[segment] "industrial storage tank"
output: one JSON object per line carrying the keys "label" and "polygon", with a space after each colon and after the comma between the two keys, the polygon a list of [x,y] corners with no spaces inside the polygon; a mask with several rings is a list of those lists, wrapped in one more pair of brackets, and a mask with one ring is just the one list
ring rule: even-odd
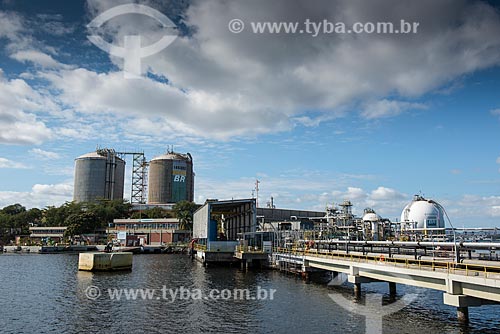
{"label": "industrial storage tank", "polygon": [[370,225],[370,229],[372,237],[372,240],[376,241],[380,240],[379,239],[380,232],[384,233],[383,228],[381,232],[380,230],[382,226],[380,224],[382,220],[382,219],[374,210],[370,208],[365,208],[364,213],[362,220]]}
{"label": "industrial storage tank", "polygon": [[193,161],[192,157],[190,153],[184,154],[177,153],[170,151],[151,160],[149,166],[148,199],[148,203],[153,204],[158,204],[175,203],[183,200],[194,201],[194,184]]}
{"label": "industrial storage tank", "polygon": [[445,228],[444,212],[443,207],[438,203],[432,200],[427,199],[416,194],[413,201],[404,208],[401,215],[401,223],[409,227],[421,229],[434,228]]}
{"label": "industrial storage tank", "polygon": [[382,220],[382,218],[377,214],[376,214],[374,210],[370,208],[367,208],[364,210],[363,221],[368,222],[378,222]]}
{"label": "industrial storage tank", "polygon": [[73,200],[77,202],[91,202],[100,199],[123,199],[125,170],[125,161],[117,156],[114,150],[105,149],[85,154],[75,159],[74,195]]}

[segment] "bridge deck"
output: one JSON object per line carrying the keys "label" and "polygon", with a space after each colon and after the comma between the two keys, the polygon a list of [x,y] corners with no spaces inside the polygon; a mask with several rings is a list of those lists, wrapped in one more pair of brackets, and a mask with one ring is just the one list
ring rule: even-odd
{"label": "bridge deck", "polygon": [[406,258],[389,258],[384,255],[377,256],[353,254],[346,254],[338,251],[294,250],[277,249],[274,254],[279,261],[288,261],[296,263],[302,261],[304,268],[309,267],[326,270],[345,273],[349,275],[349,281],[356,282],[356,278],[361,278],[398,283],[415,286],[440,290],[452,295],[462,295],[492,302],[500,302],[500,267],[477,264],[457,264],[450,261],[436,260],[417,260]]}

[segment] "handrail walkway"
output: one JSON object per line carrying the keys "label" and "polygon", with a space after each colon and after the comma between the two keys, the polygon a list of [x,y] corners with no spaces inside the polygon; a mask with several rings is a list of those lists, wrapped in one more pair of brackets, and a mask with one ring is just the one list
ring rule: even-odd
{"label": "handrail walkway", "polygon": [[347,254],[337,251],[333,251],[309,249],[296,249],[276,248],[274,253],[284,253],[299,256],[309,256],[327,259],[334,259],[359,263],[369,263],[384,266],[390,265],[396,267],[411,269],[438,271],[445,272],[451,274],[480,277],[495,279],[500,279],[500,266],[491,266],[480,264],[469,263],[465,264],[462,263],[458,264],[450,261],[436,260],[417,260],[406,258],[400,258],[388,257],[384,254],[377,256],[367,255]]}

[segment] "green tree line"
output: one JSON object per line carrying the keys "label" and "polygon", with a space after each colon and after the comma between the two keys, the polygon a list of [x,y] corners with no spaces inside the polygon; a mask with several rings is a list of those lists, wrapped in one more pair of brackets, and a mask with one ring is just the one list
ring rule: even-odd
{"label": "green tree line", "polygon": [[192,220],[193,214],[198,206],[194,202],[183,201],[176,203],[172,211],[169,211],[158,207],[137,211],[132,211],[132,205],[125,200],[97,200],[99,201],[85,203],[67,202],[58,207],[54,206],[49,206],[42,209],[34,208],[28,209],[24,206],[18,203],[4,207],[0,211],[0,241],[5,243],[12,239],[15,235],[25,235],[29,234],[29,226],[67,226],[66,235],[70,236],[88,233],[92,233],[98,229],[107,227],[114,219],[123,218],[130,218],[134,219],[145,218],[167,218],[178,217],[182,229],[192,229]]}

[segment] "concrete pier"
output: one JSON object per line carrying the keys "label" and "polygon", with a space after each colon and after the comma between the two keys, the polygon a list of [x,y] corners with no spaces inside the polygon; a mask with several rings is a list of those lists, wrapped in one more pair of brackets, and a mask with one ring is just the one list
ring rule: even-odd
{"label": "concrete pier", "polygon": [[457,307],[457,320],[462,324],[468,324],[469,320],[469,314],[468,307]]}
{"label": "concrete pier", "polygon": [[396,285],[397,284],[393,282],[389,282],[389,295],[391,296],[395,296],[397,292]]}
{"label": "concrete pier", "polygon": [[78,269],[85,271],[104,271],[127,270],[132,270],[132,258],[133,254],[129,252],[105,253],[97,253],[79,253],[79,262]]}
{"label": "concrete pier", "polygon": [[354,294],[356,298],[360,298],[361,296],[361,283],[354,283]]}
{"label": "concrete pier", "polygon": [[380,261],[380,255],[372,255],[352,254],[348,255],[342,251],[324,250],[320,252],[315,251],[291,252],[277,252],[273,254],[274,261],[279,262],[279,268],[293,266],[301,271],[309,271],[313,269],[318,269],[338,273],[345,273],[348,277],[348,282],[353,284],[356,298],[361,295],[361,284],[373,282],[387,282],[389,286],[389,293],[395,300],[396,290],[396,284],[400,284],[443,291],[443,304],[456,307],[457,312],[457,320],[463,325],[467,325],[469,321],[469,315],[468,308],[484,305],[500,305],[500,273],[497,266],[492,266],[488,263],[479,262],[458,264],[449,260],[415,260],[409,257],[386,258],[385,261]]}

